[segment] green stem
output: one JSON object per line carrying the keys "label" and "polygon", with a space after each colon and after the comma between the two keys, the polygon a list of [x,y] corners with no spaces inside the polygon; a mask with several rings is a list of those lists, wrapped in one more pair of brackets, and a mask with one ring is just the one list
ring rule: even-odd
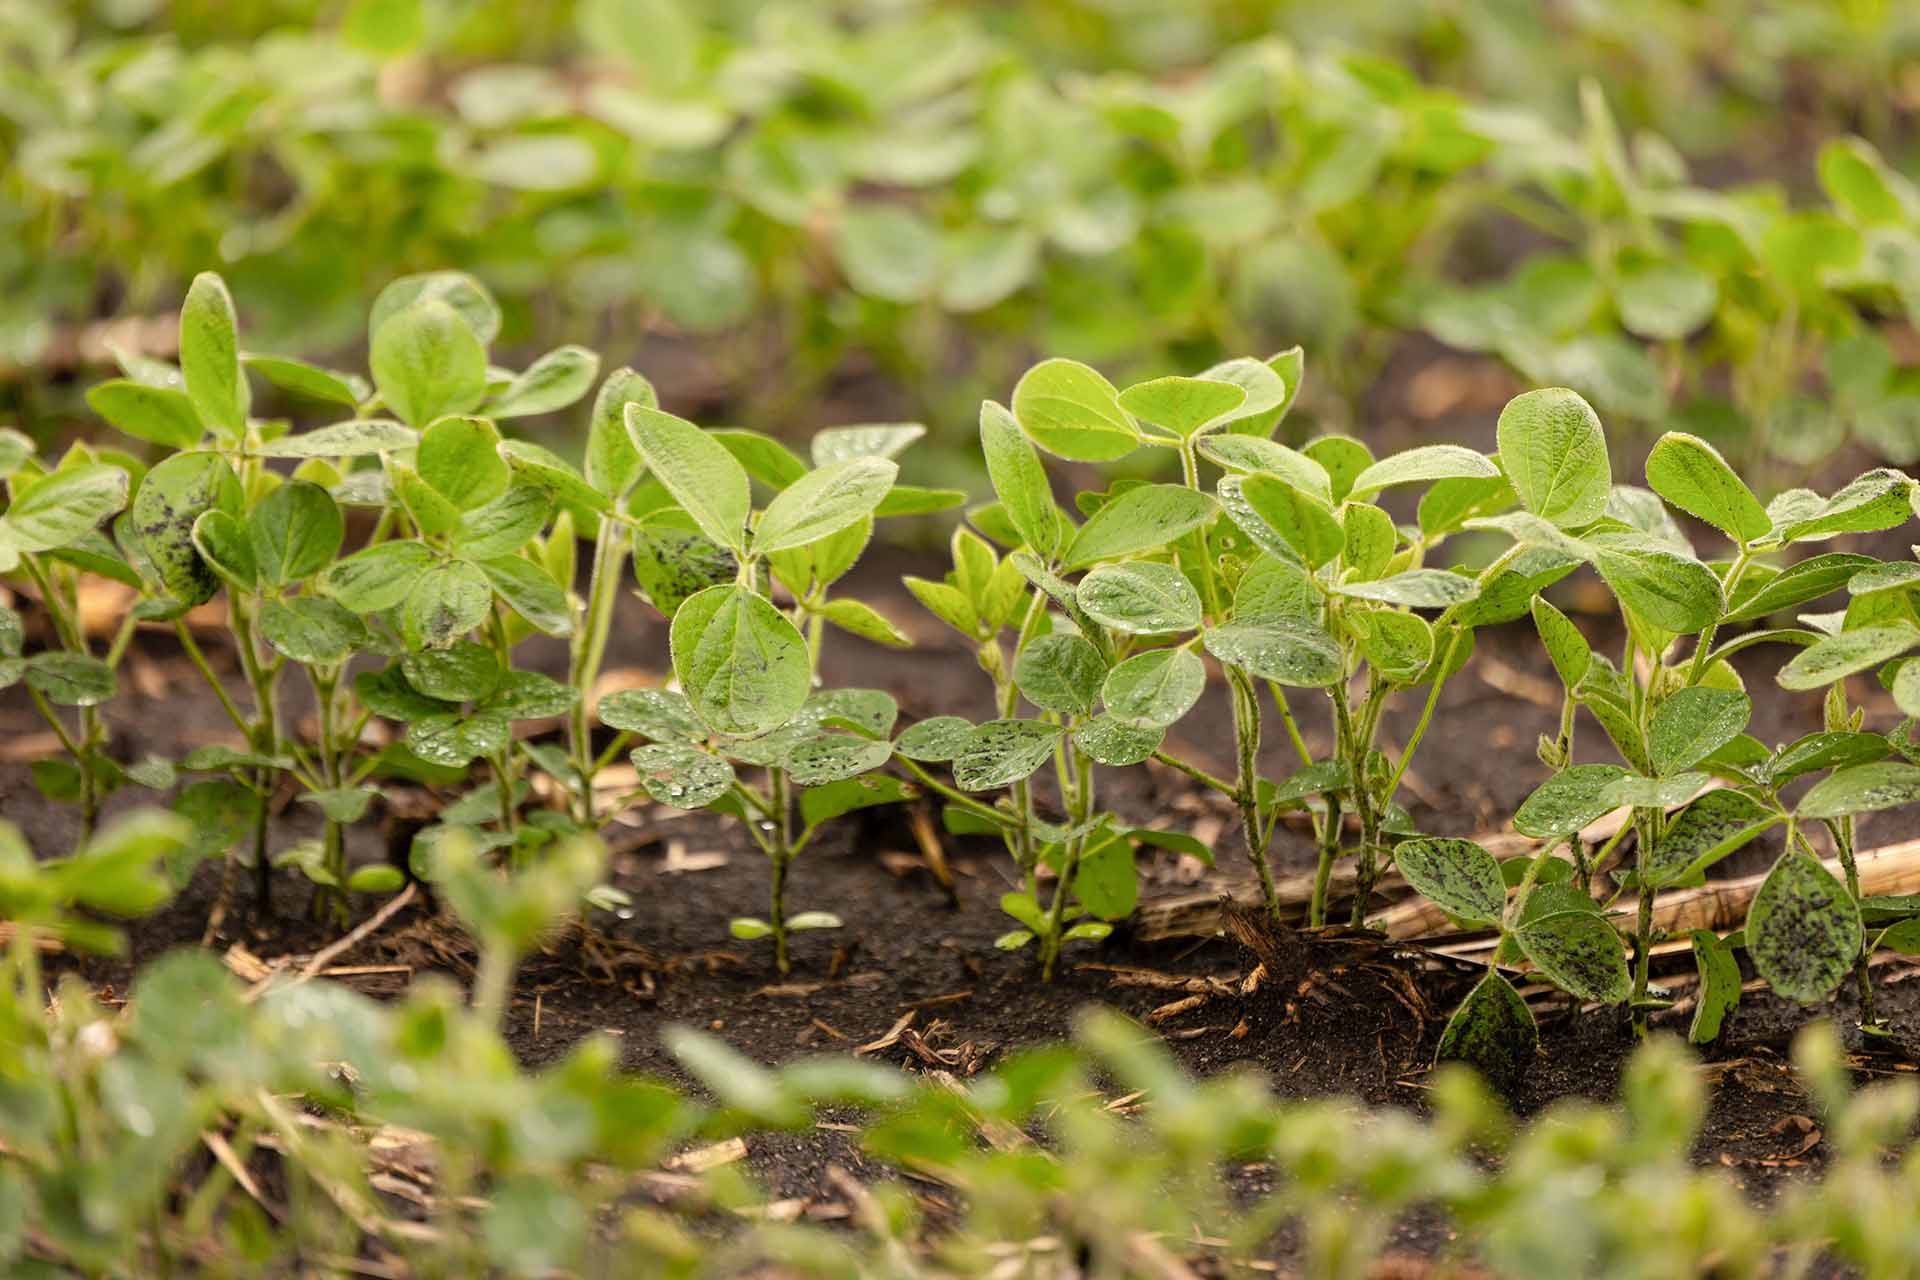
{"label": "green stem", "polygon": [[1257,693],[1251,679],[1237,668],[1229,666],[1227,670],[1233,701],[1234,728],[1237,752],[1237,772],[1234,796],[1241,815],[1243,836],[1248,856],[1258,875],[1267,912],[1277,922],[1280,917],[1280,906],[1264,840],[1258,807],[1258,776],[1257,757],[1260,740],[1260,717]]}
{"label": "green stem", "polygon": [[[1854,845],[1854,818],[1844,815],[1839,821],[1830,825],[1846,878],[1848,890],[1856,905],[1861,900],[1861,890]],[[1860,1007],[1860,1020],[1863,1028],[1877,1027],[1869,966],[1871,942],[1863,935],[1861,947],[1854,966],[1857,991]]]}
{"label": "green stem", "polygon": [[473,1010],[486,1025],[498,1031],[503,1023],[515,965],[514,955],[508,947],[496,941],[483,946],[476,975],[473,996]]}
{"label": "green stem", "polygon": [[1414,754],[1419,747],[1433,719],[1448,670],[1451,666],[1464,631],[1455,631],[1447,646],[1445,653],[1437,670],[1419,719],[1402,750],[1399,759],[1383,793],[1384,798],[1389,802],[1396,793],[1400,782]]}
{"label": "green stem", "polygon": [[[1051,981],[1063,941],[1066,904],[1072,893],[1079,862],[1085,851],[1086,834],[1078,834],[1068,842],[1061,870],[1049,908],[1047,932],[1040,939],[1043,981]],[[1094,787],[1094,771],[1092,759],[1075,749],[1073,753],[1075,769],[1074,803],[1069,812],[1069,824],[1077,829],[1085,823],[1092,807]]]}
{"label": "green stem", "polygon": [[599,675],[611,629],[625,550],[620,525],[611,519],[602,519],[595,543],[585,614],[573,647],[568,683],[580,693],[569,724],[569,744],[579,790],[574,798],[576,815],[587,826],[597,823],[591,782],[599,767],[592,750],[592,710],[588,704],[588,694]]}
{"label": "green stem", "polygon": [[1650,863],[1653,840],[1653,811],[1636,809],[1634,813],[1633,824],[1636,831],[1636,868],[1640,873],[1638,891],[1638,910],[1635,938],[1635,956],[1632,1022],[1636,1034],[1644,1035],[1647,1028],[1653,917],[1655,889],[1644,877]]}
{"label": "green stem", "polygon": [[1332,871],[1338,856],[1339,836],[1343,819],[1341,806],[1337,793],[1329,792],[1325,794],[1327,812],[1319,833],[1319,853],[1314,884],[1309,905],[1308,922],[1311,928],[1325,927],[1328,892]]}
{"label": "green stem", "polygon": [[791,835],[791,807],[787,774],[782,768],[769,768],[769,797],[774,827],[771,843],[772,870],[770,900],[770,923],[774,937],[777,969],[783,976],[790,972],[786,918],[785,890],[789,863],[793,857]]}
{"label": "green stem", "polygon": [[1180,772],[1211,789],[1229,796],[1237,795],[1235,784],[1210,773],[1191,763],[1173,756],[1162,750],[1155,750],[1151,758]]}

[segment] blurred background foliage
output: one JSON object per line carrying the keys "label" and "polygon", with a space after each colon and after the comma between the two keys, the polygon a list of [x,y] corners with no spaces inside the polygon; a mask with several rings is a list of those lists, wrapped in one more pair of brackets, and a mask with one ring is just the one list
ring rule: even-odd
{"label": "blurred background foliage", "polygon": [[1920,85],[1920,8],[1890,0],[1305,1],[1028,0],[987,3],[889,0],[0,0],[0,411],[43,438],[84,426],[77,389],[120,356],[163,347],[174,326],[165,309],[196,270],[221,270],[262,347],[325,358],[361,343],[364,299],[395,274],[449,266],[474,271],[508,304],[507,347],[583,341],[646,370],[682,410],[780,432],[875,416],[922,417],[955,446],[922,465],[962,468],[977,400],[1002,395],[1037,353],[1074,356],[1131,379],[1302,343],[1312,359],[1299,430],[1359,428],[1397,352],[1445,346],[1497,356],[1521,382],[1574,385],[1621,428],[1683,425],[1736,450],[1799,464],[1854,440],[1896,463],[1920,459],[1920,198],[1909,179]]}

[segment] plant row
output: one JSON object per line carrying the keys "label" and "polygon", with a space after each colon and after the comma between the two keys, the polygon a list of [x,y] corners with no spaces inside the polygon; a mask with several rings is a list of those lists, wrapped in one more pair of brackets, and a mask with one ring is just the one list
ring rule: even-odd
{"label": "plant row", "polygon": [[[856,1057],[807,1058],[770,1071],[702,1032],[670,1030],[667,1044],[700,1093],[620,1070],[617,1041],[593,1035],[538,1072],[519,1070],[497,1029],[501,1006],[486,995],[471,1009],[444,979],[421,980],[398,1002],[376,1003],[332,982],[285,979],[251,992],[204,952],[174,951],[146,967],[117,1012],[70,975],[47,1002],[33,934],[21,928],[0,958],[0,1261],[17,1275],[732,1275],[769,1269],[801,1277],[1167,1276],[1267,1259],[1283,1248],[1309,1276],[1371,1275],[1407,1214],[1435,1218],[1449,1242],[1440,1259],[1502,1275],[1800,1275],[1820,1261],[1893,1277],[1920,1267],[1906,1211],[1917,1189],[1912,1134],[1920,1093],[1912,1079],[1889,1079],[1855,1092],[1837,1039],[1827,1027],[1804,1032],[1794,1055],[1832,1153],[1821,1178],[1792,1183],[1763,1211],[1721,1169],[1696,1169],[1689,1155],[1705,1115],[1702,1076],[1687,1053],[1665,1039],[1641,1047],[1626,1066],[1619,1110],[1566,1101],[1519,1127],[1467,1071],[1436,1076],[1427,1117],[1281,1098],[1251,1072],[1191,1080],[1149,1032],[1111,1013],[1083,1018],[1075,1045],[1024,1050],[969,1085],[950,1090]],[[150,910],[171,892],[157,866],[192,850],[190,823],[146,809],[107,827],[71,858],[37,862],[15,829],[0,825],[0,912],[40,928],[98,933],[98,913]],[[517,958],[601,875],[606,851],[593,837],[568,837],[536,865],[502,880],[462,841],[436,856],[446,898],[480,944],[483,987],[501,992]],[[883,1173],[871,1186],[830,1172],[820,1199],[848,1210],[842,1228],[794,1220],[729,1162],[697,1175],[659,1169],[686,1146],[744,1136],[747,1151],[802,1140],[826,1111]]]}
{"label": "plant row", "polygon": [[[1350,423],[1398,333],[1423,329],[1456,346],[1498,354],[1528,383],[1573,386],[1614,420],[1645,428],[1678,414],[1696,434],[1805,461],[1853,434],[1898,463],[1920,457],[1920,377],[1882,337],[1883,324],[1920,306],[1920,194],[1866,142],[1835,139],[1817,157],[1821,199],[1801,207],[1770,182],[1723,190],[1692,179],[1681,151],[1652,133],[1623,131],[1593,83],[1572,126],[1553,113],[1430,87],[1390,61],[1304,52],[1271,38],[1213,50],[1210,65],[1174,86],[1141,74],[1058,77],[962,13],[915,8],[852,26],[794,6],[749,23],[655,0],[582,6],[580,67],[394,61],[426,37],[410,5],[358,5],[341,31],[293,30],[186,50],[162,35],[73,44],[33,5],[9,29],[17,82],[0,104],[12,165],[0,193],[15,252],[5,263],[10,358],[38,361],[61,319],[92,320],[104,269],[122,282],[125,309],[157,311],[198,264],[219,260],[260,309],[271,344],[320,357],[354,340],[365,293],[418,261],[465,263],[520,304],[522,326],[579,333],[596,321],[629,336],[656,317],[685,332],[755,334],[793,355],[785,380],[757,410],[770,419],[808,398],[816,376],[859,347],[908,380],[940,421],[1003,380],[1031,345],[1157,374],[1298,340],[1317,352],[1320,418]],[[1516,219],[1545,243],[1489,284],[1475,245],[1515,240]],[[950,393],[954,325],[973,336],[979,382]],[[720,344],[721,365],[745,372],[760,339]]]}
{"label": "plant row", "polygon": [[[921,433],[909,424],[824,430],[803,459],[769,436],[699,427],[659,409],[644,378],[620,369],[593,394],[577,466],[538,444],[503,437],[498,424],[585,400],[598,360],[569,346],[514,372],[488,363],[498,310],[469,276],[404,277],[380,294],[370,317],[370,379],[241,350],[231,298],[217,276],[200,276],[183,305],[179,367],[141,360],[88,394],[93,407],[157,458],[84,443],[49,461],[9,433],[0,565],[38,605],[36,653],[19,613],[0,613],[5,679],[23,686],[66,751],[32,770],[47,796],[75,805],[83,842],[117,786],[171,791],[195,838],[169,865],[180,883],[207,857],[251,867],[263,910],[278,866],[311,879],[321,913],[344,922],[350,892],[393,893],[452,835],[516,866],[637,799],[734,816],[770,861],[769,914],[732,923],[738,938],[768,938],[784,972],[791,931],[839,926],[831,911],[790,908],[788,871],[825,824],[851,811],[936,794],[952,832],[998,838],[1019,871],[1004,948],[1033,947],[1046,976],[1068,942],[1103,938],[1137,906],[1141,851],[1161,846],[1211,861],[1215,851],[1184,833],[1137,828],[1099,804],[1102,773],[1157,761],[1230,798],[1241,818],[1238,844],[1279,915],[1268,851],[1281,821],[1304,814],[1319,852],[1309,924],[1326,923],[1336,871],[1352,879],[1350,923],[1363,926],[1389,867],[1460,922],[1503,935],[1484,982],[1463,1005],[1443,1049],[1509,1078],[1531,1057],[1534,1022],[1506,974],[1522,962],[1578,999],[1630,1006],[1637,1025],[1664,1002],[1649,980],[1653,900],[1770,831],[1784,846],[1742,932],[1691,935],[1705,990],[1694,1034],[1709,1040],[1740,994],[1739,948],[1781,995],[1812,1003],[1854,973],[1870,1028],[1869,952],[1913,941],[1914,901],[1861,896],[1854,852],[1859,817],[1920,801],[1914,720],[1870,730],[1845,678],[1874,671],[1905,716],[1920,715],[1920,565],[1831,551],[1788,559],[1839,536],[1897,529],[1913,516],[1916,482],[1896,470],[1869,471],[1830,496],[1790,489],[1764,505],[1704,440],[1669,432],[1646,457],[1646,488],[1618,484],[1596,413],[1565,388],[1521,394],[1499,416],[1496,455],[1433,444],[1378,458],[1354,437],[1321,436],[1297,451],[1272,439],[1304,379],[1299,349],[1117,388],[1086,364],[1047,359],[980,415],[980,446],[997,495],[953,533],[951,572],[905,585],[975,653],[997,715],[982,723],[944,715],[903,726],[889,693],[822,685],[820,657],[831,636],[904,646],[896,623],[842,589],[880,519],[960,506],[965,495],[899,484],[895,457]],[[1538,746],[1551,775],[1512,815],[1538,852],[1503,864],[1471,842],[1422,835],[1400,801],[1400,782],[1422,742],[1480,743],[1485,733],[1442,714],[1442,688],[1470,659],[1479,629],[1530,617],[1567,689],[1559,732]],[[171,759],[115,760],[100,711],[139,627],[169,627],[233,723],[237,742]],[[348,865],[346,833],[395,781],[465,788],[415,840],[411,867]],[[603,666],[617,599],[630,584],[668,619],[671,684],[585,700]],[[1822,732],[1771,745],[1745,732],[1753,707],[1733,658],[1749,648],[1779,655],[1777,683],[1821,701]],[[1599,652],[1546,593],[1588,565],[1617,603],[1618,658]],[[1225,686],[1232,728],[1211,746],[1237,767],[1225,778],[1169,750],[1168,737],[1214,680]],[[1042,453],[1089,464],[1156,453],[1177,480],[1121,480],[1058,505]],[[333,407],[335,421],[301,431],[248,413],[253,377]],[[80,617],[79,584],[90,575],[122,583],[135,597],[102,652]],[[236,696],[212,666],[186,613],[218,601],[245,686]],[[321,835],[276,849],[269,814],[284,787],[317,812]],[[524,667],[522,642],[540,633],[568,641],[564,680]],[[283,707],[292,680],[309,686],[318,728],[304,736]],[[1278,732],[1298,758],[1291,774],[1265,776],[1258,748]],[[1583,762],[1574,733],[1591,721],[1620,763]],[[625,754],[641,789],[609,798],[596,783]],[[1579,833],[1622,807],[1633,817],[1598,851]],[[1403,700],[1419,714],[1402,742],[1389,740],[1386,714]],[[1718,550],[1700,557],[1674,509],[1709,528]],[[1466,568],[1449,545],[1465,538],[1491,558]],[[534,801],[535,773],[559,800]]]}

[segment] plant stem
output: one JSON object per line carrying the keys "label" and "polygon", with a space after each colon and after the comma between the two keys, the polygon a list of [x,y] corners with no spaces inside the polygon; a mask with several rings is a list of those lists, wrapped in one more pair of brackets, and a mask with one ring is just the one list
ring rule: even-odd
{"label": "plant stem", "polygon": [[569,748],[580,789],[573,799],[576,816],[588,827],[596,824],[592,780],[598,768],[592,749],[591,718],[588,695],[599,674],[609,636],[625,552],[621,525],[609,518],[603,518],[596,538],[585,613],[573,645],[568,683],[580,694],[569,723]]}
{"label": "plant stem", "polygon": [[1647,1000],[1649,988],[1655,891],[1644,876],[1650,861],[1653,839],[1653,820],[1655,811],[1635,809],[1632,821],[1636,832],[1636,869],[1639,873],[1638,896],[1638,914],[1636,922],[1634,984],[1632,1000],[1632,1023],[1636,1034],[1644,1036],[1647,1026]]}
{"label": "plant stem", "polygon": [[1234,797],[1241,814],[1243,835],[1249,859],[1259,875],[1266,911],[1277,922],[1280,916],[1280,907],[1259,816],[1257,755],[1260,742],[1260,715],[1257,693],[1250,678],[1239,669],[1229,666],[1227,670],[1233,703],[1233,713],[1238,765]]}
{"label": "plant stem", "polygon": [[1162,750],[1155,750],[1151,758],[1180,772],[1211,789],[1229,796],[1237,795],[1236,785],[1191,763],[1173,756]]}
{"label": "plant stem", "polygon": [[483,946],[475,979],[472,1001],[475,1013],[490,1027],[499,1030],[503,1022],[515,966],[514,956],[509,948],[496,942]]}
{"label": "plant stem", "polygon": [[[1040,938],[1043,982],[1051,980],[1063,941],[1066,902],[1071,895],[1079,863],[1085,851],[1087,836],[1081,832],[1068,841],[1061,870],[1050,905],[1047,932]],[[1073,803],[1069,813],[1069,824],[1077,829],[1085,823],[1092,808],[1094,785],[1094,771],[1092,759],[1076,749],[1073,753],[1075,780]]]}
{"label": "plant stem", "polygon": [[[1854,819],[1850,816],[1843,816],[1838,822],[1830,824],[1846,878],[1848,890],[1857,907],[1862,895],[1854,847]],[[1862,945],[1854,966],[1857,991],[1860,1007],[1860,1022],[1863,1029],[1877,1025],[1869,967],[1870,954],[1868,941],[1863,933]]]}
{"label": "plant stem", "polygon": [[777,970],[784,976],[790,972],[786,918],[785,891],[789,864],[792,858],[790,793],[786,771],[776,766],[769,769],[769,795],[773,826],[770,853],[772,864],[770,903],[770,923],[774,939]]}

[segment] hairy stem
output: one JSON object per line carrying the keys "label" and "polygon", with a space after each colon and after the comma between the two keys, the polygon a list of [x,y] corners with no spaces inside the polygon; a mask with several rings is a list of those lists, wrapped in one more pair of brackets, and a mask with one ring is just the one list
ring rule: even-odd
{"label": "hairy stem", "polygon": [[1264,904],[1269,914],[1277,921],[1280,915],[1277,891],[1269,862],[1258,806],[1258,772],[1257,759],[1261,730],[1257,692],[1250,678],[1237,668],[1227,667],[1232,696],[1237,759],[1237,770],[1234,797],[1241,815],[1243,835],[1248,856],[1260,880]]}

